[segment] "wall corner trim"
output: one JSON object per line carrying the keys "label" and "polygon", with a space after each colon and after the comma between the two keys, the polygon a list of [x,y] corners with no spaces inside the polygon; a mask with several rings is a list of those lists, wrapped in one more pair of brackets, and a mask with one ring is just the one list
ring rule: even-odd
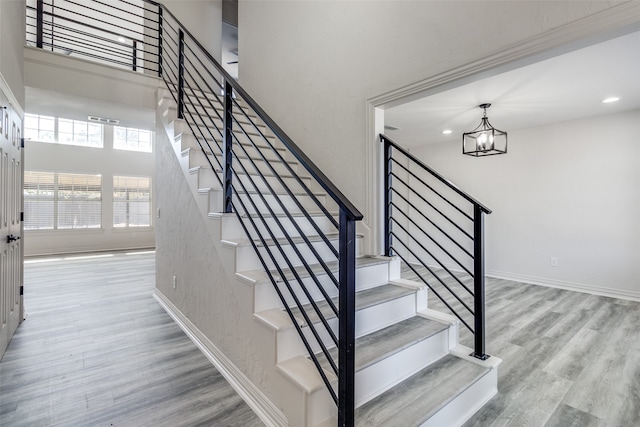
{"label": "wall corner trim", "polygon": [[161,306],[172,318],[188,337],[201,351],[263,422],[270,427],[284,427],[289,425],[284,413],[274,405],[220,350],[162,293],[157,288],[152,295]]}

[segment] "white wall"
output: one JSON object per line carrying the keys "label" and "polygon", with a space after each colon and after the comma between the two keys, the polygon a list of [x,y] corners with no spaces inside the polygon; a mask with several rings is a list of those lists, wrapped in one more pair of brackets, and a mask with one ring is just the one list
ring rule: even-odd
{"label": "white wall", "polygon": [[[98,174],[102,175],[102,229],[54,230],[28,230],[24,232],[25,256],[66,253],[141,248],[155,247],[155,208],[152,209],[152,227],[138,227],[129,229],[113,227],[113,176],[151,176],[153,185],[155,158],[154,153],[145,153],[112,149],[113,126],[105,126],[104,133],[105,148],[95,148],[25,141],[25,171],[35,171]],[[152,192],[152,201],[156,199]]]}
{"label": "white wall", "polygon": [[193,35],[213,56],[216,60],[220,61],[221,53],[222,17],[222,0],[167,0],[162,2]]}
{"label": "white wall", "polygon": [[[1,0],[0,5],[0,80],[4,80],[18,103],[20,104],[21,110],[24,106],[23,62],[22,54],[25,32],[24,28],[25,22],[25,0]],[[0,85],[4,87],[4,83],[0,81]]]}
{"label": "white wall", "polygon": [[[639,158],[640,110],[561,123],[540,128],[509,132],[508,154],[483,158],[473,158],[460,154],[460,143],[443,143],[412,150],[414,154],[493,210],[486,218],[487,274],[494,276],[618,296],[640,299],[640,193],[637,188],[640,177]],[[550,257],[558,257],[558,267],[551,267]]]}
{"label": "white wall", "polygon": [[363,212],[367,221],[373,216],[368,201],[374,188],[367,192],[367,150],[377,149],[375,140],[367,140],[367,100],[480,59],[514,44],[612,6],[614,1],[371,1],[355,2],[325,1],[241,1],[239,5],[239,47],[241,66],[239,80],[248,91],[295,141]]}

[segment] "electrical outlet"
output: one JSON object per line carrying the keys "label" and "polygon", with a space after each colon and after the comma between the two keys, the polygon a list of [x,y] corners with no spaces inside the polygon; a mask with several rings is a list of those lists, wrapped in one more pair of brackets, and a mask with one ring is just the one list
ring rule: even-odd
{"label": "electrical outlet", "polygon": [[176,276],[173,276],[172,283],[173,290],[174,289],[176,289],[177,281]]}
{"label": "electrical outlet", "polygon": [[160,208],[157,208],[157,214],[156,214],[158,219],[159,219],[161,215],[160,214]]}
{"label": "electrical outlet", "polygon": [[550,260],[550,265],[553,267],[558,267],[559,261],[557,257],[551,257]]}

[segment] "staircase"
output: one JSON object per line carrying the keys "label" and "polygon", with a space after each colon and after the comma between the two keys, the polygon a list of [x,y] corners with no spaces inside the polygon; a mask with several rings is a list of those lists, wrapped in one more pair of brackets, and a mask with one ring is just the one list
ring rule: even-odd
{"label": "staircase", "polygon": [[[126,0],[69,2],[64,9],[45,0],[27,6],[27,42],[39,47],[161,77],[162,86],[157,93],[157,141],[171,145],[176,158],[168,151],[181,183],[174,188],[188,188],[198,210],[208,235],[188,236],[202,247],[212,245],[225,272],[215,291],[235,300],[234,315],[224,324],[242,323],[242,330],[260,351],[259,360],[251,360],[251,373],[240,372],[239,386],[269,394],[277,409],[268,408],[263,414],[268,425],[315,426],[459,426],[496,393],[499,359],[484,352],[484,278],[482,214],[491,212],[385,138],[385,256],[367,256],[356,223],[363,217],[351,203],[165,7],[151,0],[135,3]],[[390,185],[395,178],[403,185],[420,182],[430,191],[434,189],[402,162],[388,156],[396,150],[471,204],[474,213],[463,211],[436,190],[444,205],[424,199],[422,190],[413,192],[451,224],[439,225],[414,205],[408,191]],[[159,295],[159,301],[187,327],[195,342],[211,339],[189,322],[189,313],[181,313],[167,296]],[[460,325],[474,333],[474,349],[458,343]],[[422,219],[393,217],[393,211],[406,215],[410,211],[418,212],[436,229],[424,231]],[[430,310],[427,300],[435,295],[452,314]],[[415,272],[422,282],[401,279],[401,261]],[[450,210],[463,221],[471,220],[471,234],[447,215]],[[226,368],[238,370],[239,361],[225,359]],[[448,241],[439,244],[433,236],[442,232]],[[426,268],[430,274],[421,276],[412,264]],[[104,19],[115,25],[103,29]],[[416,237],[422,232],[431,242]],[[395,164],[406,171],[391,168]]]}
{"label": "staircase", "polygon": [[[215,168],[211,157],[221,157],[223,153],[199,141],[198,135],[208,135],[210,130],[178,118],[177,105],[169,90],[161,89],[158,93],[158,116],[176,155],[216,246],[228,253],[229,264],[238,286],[248,286],[256,325],[274,348],[264,348],[264,352],[275,354],[273,362],[279,375],[277,387],[282,395],[282,409],[291,426],[334,426],[338,424],[337,406],[295,328],[306,337],[326,379],[337,391],[337,377],[330,364],[337,358],[337,347],[321,328],[323,321],[337,334],[337,316],[323,296],[328,295],[338,305],[338,292],[325,268],[317,263],[308,266],[316,276],[311,275],[301,260],[315,258],[303,240],[303,234],[319,254],[329,259],[334,255],[324,247],[324,240],[274,175],[267,174],[264,182],[257,173],[250,173],[252,143],[238,139],[243,146],[234,166],[246,191],[241,197],[260,200],[243,216],[266,219],[260,226],[263,231],[271,230],[273,238],[251,241],[236,214],[223,214],[222,168]],[[428,291],[424,285],[400,278],[400,260],[393,257],[365,256],[361,236],[356,236],[355,381],[355,424],[361,426],[459,426],[497,392],[497,367],[501,360],[493,357],[483,361],[471,356],[473,350],[458,343],[458,318],[427,308]],[[284,147],[276,146],[278,152],[288,164],[279,166],[283,180],[295,180],[288,173],[290,167],[313,190],[313,194],[334,217],[338,214],[335,205],[304,171]],[[307,214],[315,221],[332,244],[338,247],[333,225],[305,194],[296,194]],[[214,109],[225,110],[216,96],[206,103],[194,102],[183,107],[190,111],[215,117]],[[280,194],[284,208],[270,199],[264,188],[248,192],[249,182],[259,182]],[[265,246],[270,246],[283,258],[262,260],[255,252]],[[249,109],[234,113],[237,121],[259,121]],[[315,329],[331,357],[327,357],[313,336]],[[259,128],[272,143],[278,143],[263,123]],[[335,274],[339,268],[336,261],[328,261],[326,267]],[[262,262],[278,280],[276,290]],[[287,278],[292,287],[288,293],[283,280]],[[279,267],[287,256],[289,268]],[[266,192],[262,201],[258,191]],[[291,313],[286,312],[284,300]]]}

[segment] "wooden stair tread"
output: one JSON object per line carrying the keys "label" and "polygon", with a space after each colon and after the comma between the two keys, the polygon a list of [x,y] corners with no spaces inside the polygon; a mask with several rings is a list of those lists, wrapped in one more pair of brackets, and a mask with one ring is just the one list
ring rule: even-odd
{"label": "wooden stair tread", "polygon": [[[445,324],[419,316],[414,316],[389,326],[356,339],[356,348],[355,359],[356,371],[364,369],[440,332],[445,331],[449,326]],[[322,366],[327,370],[331,370],[330,366],[324,354],[320,353],[318,356]],[[329,352],[334,360],[338,360],[338,349],[334,347]]]}
{"label": "wooden stair tread", "polygon": [[356,409],[356,426],[371,427],[377,426],[392,427],[418,426],[431,417],[440,409],[488,373],[490,369],[464,359],[449,354],[393,387]]}
{"label": "wooden stair tread", "polygon": [[[362,268],[373,265],[385,264],[389,262],[389,258],[381,256],[365,256],[356,258],[356,268]],[[270,281],[267,273],[263,270],[253,270],[238,272],[236,274],[251,282],[261,282]],[[327,273],[320,264],[311,264],[310,267],[314,274],[318,275]],[[300,277],[304,279],[310,276],[310,275],[304,266],[299,266],[294,268]],[[331,261],[326,263],[327,266],[332,273],[338,273],[338,261]],[[283,268],[282,271],[287,279],[291,280],[295,278],[290,268]],[[280,280],[280,273],[276,270],[274,270],[270,273],[278,280]]]}
{"label": "wooden stair tread", "polygon": [[[381,303],[413,294],[415,290],[410,289],[396,285],[392,283],[387,283],[376,287],[356,292],[356,311],[368,308]],[[316,304],[324,317],[328,320],[336,317],[334,312],[326,301],[318,301]],[[311,304],[304,304],[303,308],[312,322],[313,323],[320,322],[319,316],[313,308]],[[298,306],[290,309],[294,315],[298,319],[301,326],[306,324]],[[338,298],[331,298],[337,308]]]}

